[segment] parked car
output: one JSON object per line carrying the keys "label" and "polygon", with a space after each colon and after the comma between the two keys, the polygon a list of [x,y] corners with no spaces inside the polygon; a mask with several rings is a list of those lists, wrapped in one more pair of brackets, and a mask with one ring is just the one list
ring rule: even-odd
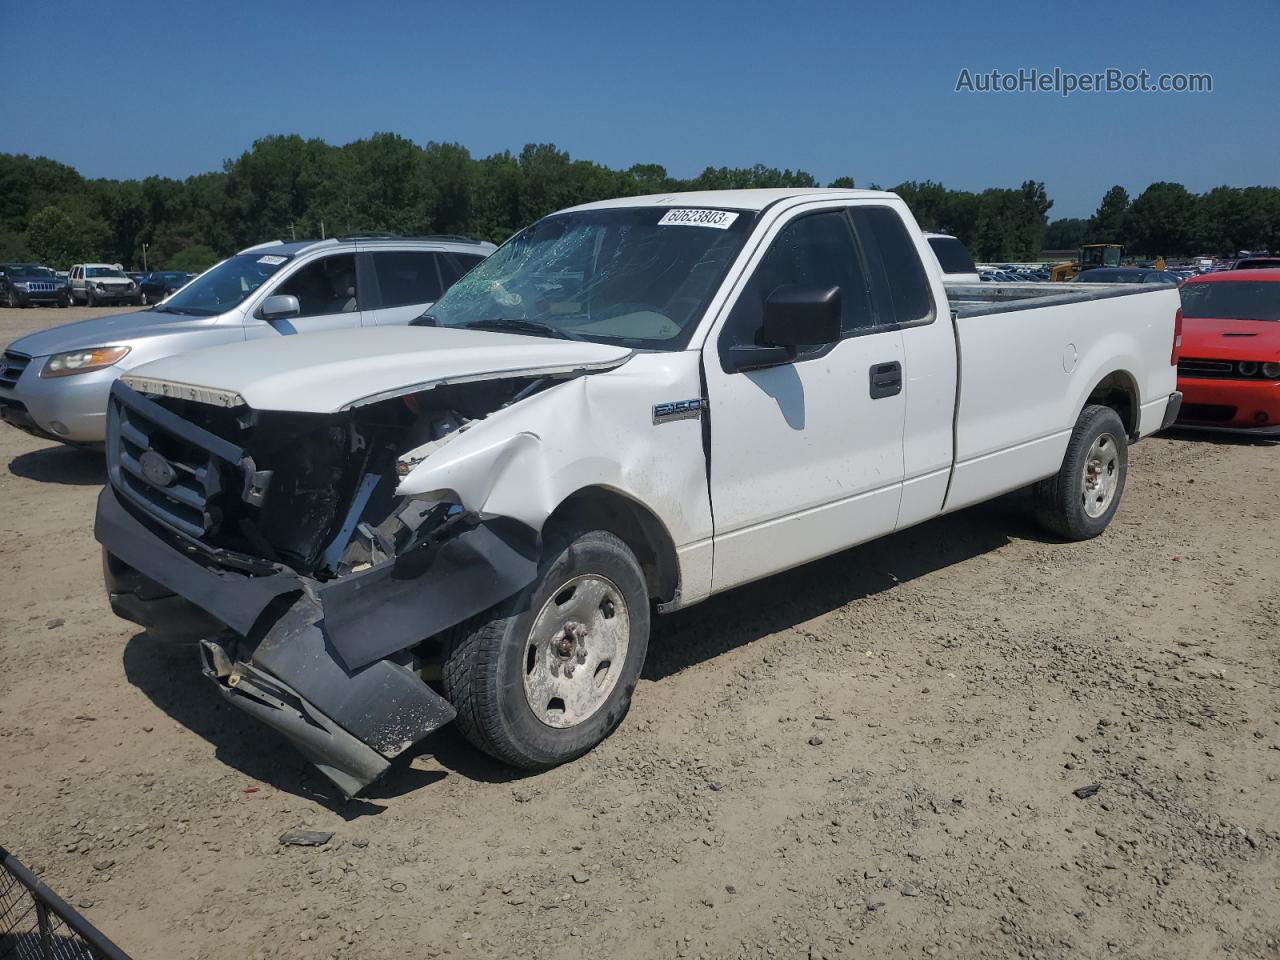
{"label": "parked car", "polygon": [[[422,313],[453,282],[493,249],[493,245],[456,238],[399,238],[381,236],[284,243],[277,241],[250,248],[215,266],[153,309],[91,319],[29,334],[9,345],[0,368],[0,417],[13,426],[42,437],[78,444],[103,442],[107,401],[112,382],[123,372],[146,361],[211,345],[354,327],[405,324]],[[82,272],[86,282],[95,280],[87,265]]]}
{"label": "parked car", "polygon": [[1232,269],[1237,270],[1272,269],[1280,269],[1280,256],[1260,255],[1255,255],[1240,259],[1234,263]]}
{"label": "parked car", "polygon": [[1123,283],[1146,284],[1167,284],[1176,286],[1181,278],[1167,271],[1142,268],[1096,268],[1079,272],[1071,282],[1086,283]]}
{"label": "parked car", "polygon": [[69,306],[69,289],[67,283],[49,268],[33,263],[0,263],[0,298],[8,307],[15,308],[25,307],[35,304],[55,305],[61,307]]}
{"label": "parked car", "polygon": [[978,271],[965,245],[956,236],[934,233],[924,233],[926,240],[937,260],[947,282],[958,283],[975,283],[980,282]]}
{"label": "parked car", "polygon": [[187,284],[193,276],[185,272],[175,271],[157,271],[144,275],[139,284],[142,301],[144,305],[157,303]]}
{"label": "parked car", "polygon": [[1183,358],[1179,363],[1179,388],[1186,398],[1179,420],[1179,425],[1240,431],[1256,435],[1280,437],[1280,269],[1259,270],[1214,272],[1190,279],[1181,288],[1184,321],[1183,334]]}
{"label": "parked car", "polygon": [[112,387],[107,472],[96,521],[113,610],[155,632],[201,636],[205,672],[223,698],[289,738],[349,796],[386,771],[389,761],[453,717],[471,742],[509,765],[538,770],[579,757],[610,734],[625,716],[645,658],[653,602],[661,613],[1032,483],[1039,517],[1056,535],[1075,540],[1100,535],[1116,513],[1127,478],[1127,444],[1166,426],[1176,413],[1176,289],[1156,284],[1099,290],[1022,285],[1019,298],[969,284],[950,296],[935,258],[901,198],[887,192],[844,190],[749,190],[635,197],[588,204],[546,217],[519,233],[447,292],[415,325],[221,346],[139,365]]}
{"label": "parked car", "polygon": [[140,296],[137,284],[128,277],[119,265],[87,263],[74,265],[69,272],[70,301],[73,305],[82,302],[89,307],[112,304],[141,304]]}

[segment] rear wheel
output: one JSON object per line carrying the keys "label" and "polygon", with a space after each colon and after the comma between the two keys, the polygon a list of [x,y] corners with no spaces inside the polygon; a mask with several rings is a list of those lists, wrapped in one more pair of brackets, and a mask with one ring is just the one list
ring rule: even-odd
{"label": "rear wheel", "polygon": [[1127,435],[1119,415],[1110,407],[1090,405],[1083,410],[1073,431],[1059,474],[1038,482],[1033,489],[1038,520],[1049,531],[1070,540],[1083,540],[1097,536],[1107,528],[1118,508],[1127,476]]}
{"label": "rear wheel", "polygon": [[456,629],[447,637],[442,679],[445,694],[458,711],[457,724],[467,740],[499,760],[526,769],[546,769],[582,756],[610,735],[625,716],[645,658],[651,621],[645,577],[632,551],[615,535],[597,529],[550,542],[535,582],[514,599]]}

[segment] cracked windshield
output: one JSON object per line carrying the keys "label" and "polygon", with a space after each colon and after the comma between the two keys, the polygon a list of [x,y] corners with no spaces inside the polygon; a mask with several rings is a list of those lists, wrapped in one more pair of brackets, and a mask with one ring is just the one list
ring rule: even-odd
{"label": "cracked windshield", "polygon": [[582,211],[544,218],[516,236],[452,287],[419,323],[429,325],[499,330],[570,339],[583,339],[662,349],[679,349],[687,342],[697,318],[714,293],[754,220],[754,214],[738,211],[654,207]]}

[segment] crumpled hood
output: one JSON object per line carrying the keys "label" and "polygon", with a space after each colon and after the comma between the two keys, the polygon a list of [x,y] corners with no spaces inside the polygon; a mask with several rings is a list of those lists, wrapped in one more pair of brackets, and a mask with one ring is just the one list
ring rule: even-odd
{"label": "crumpled hood", "polygon": [[229,405],[243,402],[253,409],[328,414],[443,383],[610,368],[625,362],[633,353],[628,347],[465,329],[396,326],[359,328],[228,344],[153,361],[133,369],[124,379],[132,388],[149,393],[199,396],[187,387],[218,392]]}
{"label": "crumpled hood", "polygon": [[172,334],[186,328],[194,329],[207,327],[216,319],[145,310],[86,319],[54,327],[27,335],[12,342],[8,348],[33,357],[41,357],[65,351],[124,344],[143,337]]}
{"label": "crumpled hood", "polygon": [[1280,358],[1280,322],[1263,320],[1186,318],[1184,324],[1182,356],[1209,359],[1223,359],[1273,361]]}

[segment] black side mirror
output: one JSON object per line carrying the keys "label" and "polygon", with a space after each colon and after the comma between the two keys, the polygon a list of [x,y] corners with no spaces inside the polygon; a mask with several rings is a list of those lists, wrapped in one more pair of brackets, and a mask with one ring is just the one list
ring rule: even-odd
{"label": "black side mirror", "polygon": [[765,301],[763,318],[758,340],[762,345],[738,345],[729,349],[727,361],[732,370],[740,371],[781,365],[793,361],[800,347],[825,345],[837,342],[841,337],[841,292],[838,286],[826,288],[787,286],[774,291]]}

